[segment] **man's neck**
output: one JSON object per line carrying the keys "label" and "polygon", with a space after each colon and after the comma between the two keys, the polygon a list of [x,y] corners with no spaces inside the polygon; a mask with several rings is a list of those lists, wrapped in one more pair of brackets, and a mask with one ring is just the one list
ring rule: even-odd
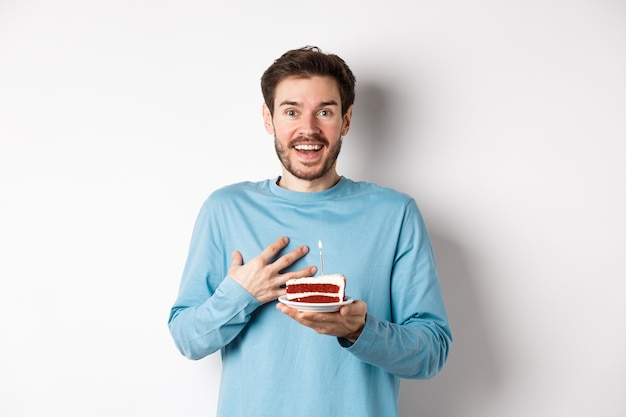
{"label": "man's neck", "polygon": [[277,183],[280,187],[296,192],[317,192],[326,190],[332,187],[338,183],[341,177],[334,171],[329,171],[324,177],[314,180],[306,180],[295,177],[289,173],[284,172]]}

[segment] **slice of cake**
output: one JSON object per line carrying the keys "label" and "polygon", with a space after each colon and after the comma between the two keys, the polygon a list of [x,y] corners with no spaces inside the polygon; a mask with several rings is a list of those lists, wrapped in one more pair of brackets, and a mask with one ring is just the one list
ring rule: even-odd
{"label": "slice of cake", "polygon": [[345,301],[345,292],[346,280],[344,276],[340,274],[332,274],[315,277],[307,277],[288,280],[286,283],[287,299],[291,301],[311,303],[331,303]]}

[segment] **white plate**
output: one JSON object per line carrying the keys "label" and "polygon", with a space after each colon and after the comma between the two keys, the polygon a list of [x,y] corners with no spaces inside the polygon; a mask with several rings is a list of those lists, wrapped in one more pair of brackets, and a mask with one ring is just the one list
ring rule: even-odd
{"label": "white plate", "polygon": [[316,312],[334,312],[338,311],[341,306],[349,304],[355,301],[349,297],[345,297],[345,300],[341,302],[327,303],[311,303],[291,301],[287,300],[287,294],[279,297],[278,301],[290,307],[295,308],[299,311]]}

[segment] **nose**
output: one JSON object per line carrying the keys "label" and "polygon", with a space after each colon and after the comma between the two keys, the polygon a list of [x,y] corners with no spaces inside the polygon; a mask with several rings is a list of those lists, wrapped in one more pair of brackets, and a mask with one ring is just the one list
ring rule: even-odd
{"label": "nose", "polygon": [[315,114],[311,114],[309,115],[303,115],[300,120],[299,133],[304,136],[311,136],[320,133],[319,122]]}

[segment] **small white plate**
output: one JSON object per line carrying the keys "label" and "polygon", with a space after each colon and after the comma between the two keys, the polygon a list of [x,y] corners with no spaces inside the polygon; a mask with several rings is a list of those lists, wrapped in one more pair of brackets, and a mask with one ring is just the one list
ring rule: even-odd
{"label": "small white plate", "polygon": [[327,303],[311,303],[291,301],[287,299],[287,294],[279,297],[278,301],[290,307],[295,308],[299,311],[304,312],[304,311],[311,312],[334,312],[338,311],[341,306],[349,304],[355,301],[349,297],[345,297],[345,300],[341,302]]}

